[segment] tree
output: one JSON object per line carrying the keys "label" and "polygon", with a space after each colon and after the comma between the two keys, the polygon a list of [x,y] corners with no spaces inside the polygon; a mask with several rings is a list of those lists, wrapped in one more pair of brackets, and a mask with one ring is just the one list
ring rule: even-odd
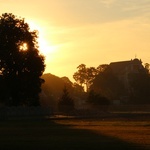
{"label": "tree", "polygon": [[74,94],[79,96],[82,95],[83,95],[84,91],[83,87],[78,84],[76,82],[73,84]]}
{"label": "tree", "polygon": [[[2,82],[5,88],[5,98],[2,99],[6,99],[5,100],[5,104],[12,105],[38,105],[39,103],[39,99],[38,94],[40,93],[41,89],[41,84],[43,83],[43,79],[40,78],[44,71],[45,70],[44,57],[39,53],[38,46],[37,37],[38,39],[38,32],[36,31],[31,31],[28,24],[26,23],[24,19],[20,18],[18,18],[14,15],[10,13],[4,13],[0,18],[0,74]],[[2,85],[1,88],[3,87]]]}
{"label": "tree", "polygon": [[150,74],[148,72],[147,68],[144,68],[144,70],[142,70],[137,74],[138,73],[133,73],[129,74],[129,81],[132,88],[130,95],[131,102],[129,103],[136,104],[150,104]]}
{"label": "tree", "polygon": [[59,110],[65,113],[68,113],[74,109],[74,103],[73,99],[69,96],[69,93],[66,87],[67,86],[64,86],[63,93],[61,97],[58,102],[58,106]]}
{"label": "tree", "polygon": [[98,105],[109,105],[110,104],[109,100],[105,97],[95,92],[93,91],[95,90],[91,90],[88,94],[87,102],[91,104]]}
{"label": "tree", "polygon": [[82,86],[85,85],[86,89],[86,91],[88,91],[91,85],[93,80],[95,77],[97,73],[97,70],[93,67],[87,68],[85,64],[82,64],[77,67],[78,71],[74,73],[73,77],[78,84]]}
{"label": "tree", "polygon": [[110,100],[118,99],[122,95],[124,94],[124,87],[123,85],[119,80],[113,73],[111,69],[108,67],[103,70],[104,69],[99,69],[104,71],[100,71],[98,75],[97,75],[93,81],[93,83],[90,89],[91,90],[92,90],[104,97],[105,97]]}
{"label": "tree", "polygon": [[97,68],[97,70],[98,74],[104,72],[107,68],[108,70],[108,66],[110,65],[106,64],[101,64],[103,65],[99,65]]}
{"label": "tree", "polygon": [[84,82],[85,84],[86,72],[86,65],[84,64],[82,64],[77,67],[78,71],[74,73],[73,77],[78,84],[82,86],[83,86]]}
{"label": "tree", "polygon": [[148,74],[149,72],[150,74],[150,64],[149,63],[145,63],[145,66],[144,67]]}

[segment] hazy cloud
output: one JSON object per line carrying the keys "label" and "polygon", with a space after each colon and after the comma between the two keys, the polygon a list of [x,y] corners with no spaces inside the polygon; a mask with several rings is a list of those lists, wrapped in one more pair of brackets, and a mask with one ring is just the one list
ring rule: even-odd
{"label": "hazy cloud", "polygon": [[97,0],[98,2],[103,4],[108,7],[109,7],[117,1],[118,0]]}
{"label": "hazy cloud", "polygon": [[149,17],[150,13],[150,1],[148,0],[100,0],[55,0],[54,4],[59,2],[58,9],[60,10],[58,14],[57,13],[58,18],[55,19],[61,24],[63,24],[66,26],[76,26],[82,24],[91,24],[100,23],[111,22],[121,20],[133,19],[136,17],[142,16],[145,17]]}
{"label": "hazy cloud", "polygon": [[[33,17],[38,15],[41,19],[42,21],[42,17],[47,18],[47,21],[51,22],[54,26],[79,26],[85,24],[94,24],[101,23],[112,22],[120,20],[124,20],[133,19],[138,17],[142,17],[146,20],[150,20],[150,0],[54,0],[44,0],[44,2],[39,0],[36,0],[36,6],[35,4],[35,0],[31,1],[27,0],[26,1],[18,0],[17,3],[12,0],[0,0],[1,3],[5,4],[3,8],[1,5],[1,11],[6,11],[15,10],[16,15],[20,15],[25,14],[20,10],[24,10],[33,9],[32,13],[27,11],[26,14],[29,16]],[[38,10],[42,10],[42,12],[40,11]],[[25,16],[23,15],[23,17],[27,17]]]}

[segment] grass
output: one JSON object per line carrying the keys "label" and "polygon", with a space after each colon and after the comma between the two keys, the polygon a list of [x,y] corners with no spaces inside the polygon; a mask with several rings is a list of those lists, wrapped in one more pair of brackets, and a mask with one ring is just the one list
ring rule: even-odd
{"label": "grass", "polygon": [[64,150],[107,150],[113,149],[120,150],[138,150],[150,149],[150,124],[149,120],[142,121],[138,120],[129,121],[125,120],[111,120],[77,119],[68,119],[48,120],[44,119],[38,120],[25,119],[27,120],[19,119],[11,120],[0,121],[0,150],[20,149],[23,150],[34,150],[34,149],[38,150],[44,149],[42,150],[50,149],[55,150],[59,149]]}
{"label": "grass", "polygon": [[147,121],[129,121],[125,120],[119,121],[120,120],[111,121],[89,120],[85,120],[79,121],[72,120],[74,121],[65,121],[67,122],[61,121],[57,121],[57,123],[64,124],[69,126],[70,124],[71,128],[80,129],[89,130],[96,134],[102,135],[116,139],[118,139],[127,143],[131,143],[138,146],[139,147],[141,146],[142,148],[146,147],[150,149],[150,122],[146,120]]}

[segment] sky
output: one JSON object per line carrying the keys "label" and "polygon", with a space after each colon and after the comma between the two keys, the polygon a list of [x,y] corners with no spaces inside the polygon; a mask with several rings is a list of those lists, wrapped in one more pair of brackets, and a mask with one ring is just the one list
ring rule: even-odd
{"label": "sky", "polygon": [[150,63],[150,0],[14,0],[0,0],[0,15],[3,13],[12,13],[19,17],[24,18],[31,28],[31,30],[39,30],[39,39],[40,51],[45,57],[46,68],[44,73],[51,73],[60,77],[66,76],[73,81],[73,75],[77,70],[77,66],[84,64],[88,67],[97,67],[102,64],[108,64],[112,62],[130,60],[136,58],[141,59],[143,63]]}

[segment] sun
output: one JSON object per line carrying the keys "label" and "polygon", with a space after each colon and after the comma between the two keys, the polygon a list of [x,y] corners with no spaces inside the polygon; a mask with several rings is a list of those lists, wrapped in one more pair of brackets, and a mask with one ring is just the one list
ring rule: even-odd
{"label": "sun", "polygon": [[54,48],[51,44],[46,37],[46,31],[43,30],[45,29],[41,28],[43,27],[34,22],[30,20],[28,20],[30,29],[31,31],[36,30],[38,30],[39,35],[37,36],[39,36],[37,40],[39,48],[40,53],[41,53],[46,56],[47,55],[55,50],[54,49]]}

